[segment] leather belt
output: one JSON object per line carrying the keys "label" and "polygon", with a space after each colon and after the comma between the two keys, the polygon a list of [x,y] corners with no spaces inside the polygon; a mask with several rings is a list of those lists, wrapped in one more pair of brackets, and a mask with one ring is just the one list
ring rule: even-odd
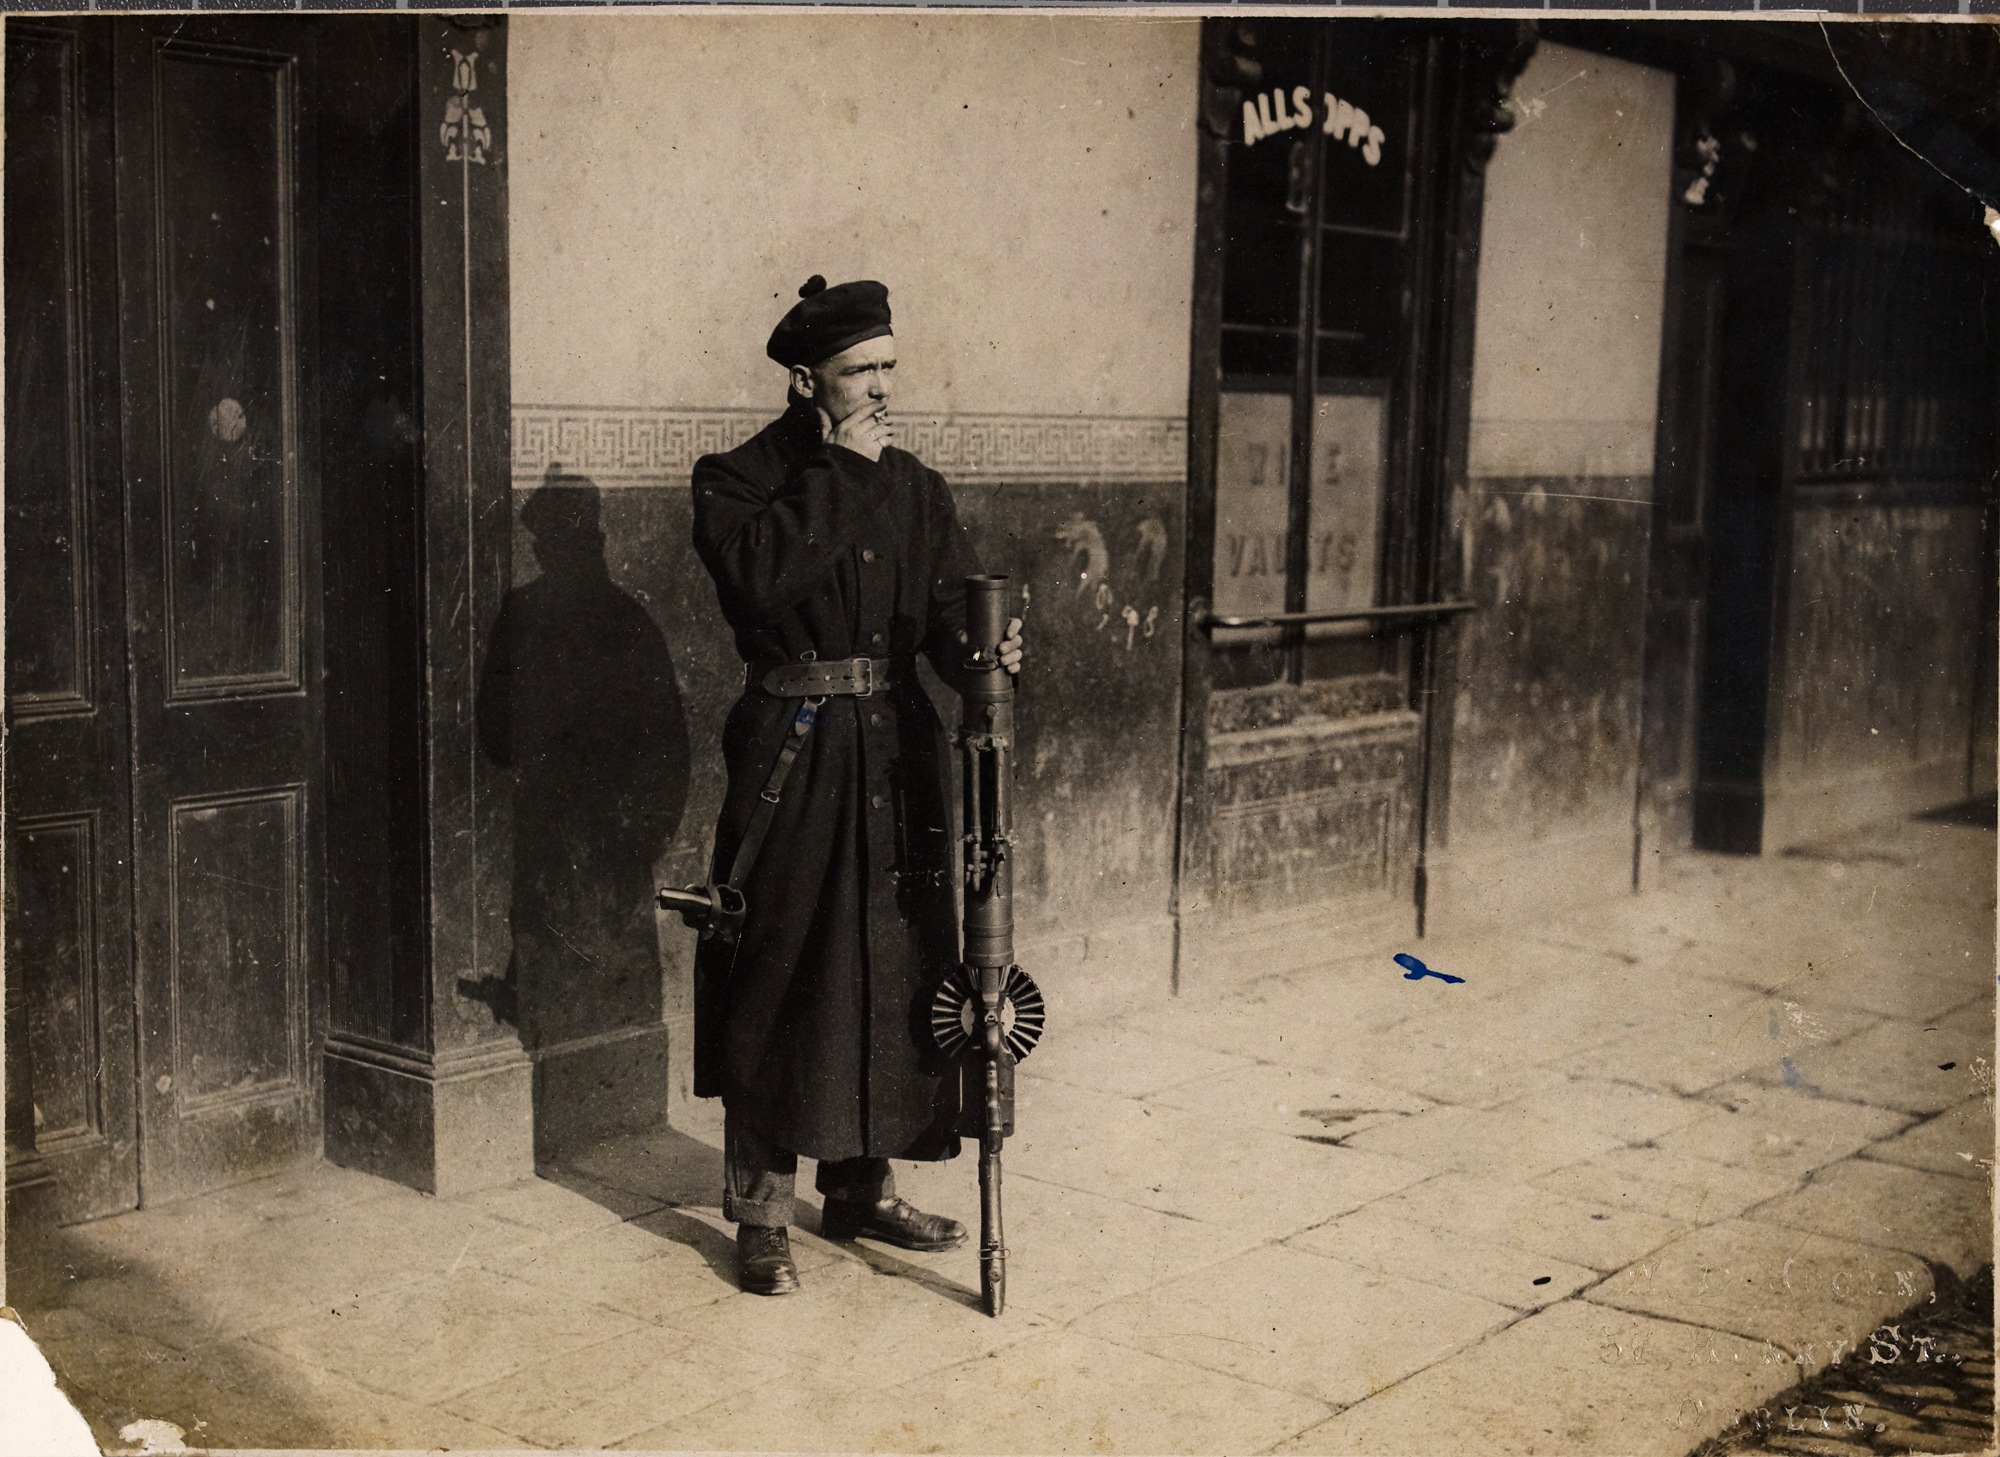
{"label": "leather belt", "polygon": [[903,658],[873,658],[859,656],[848,659],[746,666],[746,678],[755,683],[762,667],[761,685],[765,692],[780,698],[816,698],[826,696],[868,697],[878,690],[893,689],[904,680],[910,660]]}

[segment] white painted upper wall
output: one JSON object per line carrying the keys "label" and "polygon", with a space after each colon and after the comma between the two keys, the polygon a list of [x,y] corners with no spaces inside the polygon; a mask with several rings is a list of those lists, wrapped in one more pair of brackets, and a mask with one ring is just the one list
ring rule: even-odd
{"label": "white painted upper wall", "polygon": [[1186,409],[1195,181],[1198,22],[1113,20],[1073,16],[576,14],[516,14],[509,20],[510,182],[513,395],[521,403],[712,407],[782,405],[784,376],[762,353],[767,335],[809,274],[885,281],[897,327],[899,394],[906,411],[1183,415]]}
{"label": "white painted upper wall", "polygon": [[1472,475],[1650,475],[1653,469],[1674,102],[1672,74],[1544,42],[1514,88],[1515,129],[1501,138],[1488,170],[1479,275],[1469,468]]}

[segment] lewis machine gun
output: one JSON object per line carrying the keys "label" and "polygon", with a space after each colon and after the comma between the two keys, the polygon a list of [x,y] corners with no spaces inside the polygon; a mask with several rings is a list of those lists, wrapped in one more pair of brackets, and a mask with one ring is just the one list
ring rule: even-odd
{"label": "lewis machine gun", "polygon": [[963,807],[963,962],[941,985],[932,1002],[932,1033],[942,1053],[960,1061],[962,1094],[961,1135],[978,1139],[981,1204],[981,1281],[984,1309],[992,1317],[1004,1309],[1006,1256],[1002,1220],[1002,1144],[1013,1131],[1015,1064],[1036,1046],[1045,1027],[1045,1007],[1039,988],[1013,960],[1011,770],[1015,740],[1013,677],[1000,666],[998,652],[1010,614],[1011,594],[1005,576],[975,576],[967,579],[967,632],[972,655],[964,666],[961,725],[957,738],[962,754]]}

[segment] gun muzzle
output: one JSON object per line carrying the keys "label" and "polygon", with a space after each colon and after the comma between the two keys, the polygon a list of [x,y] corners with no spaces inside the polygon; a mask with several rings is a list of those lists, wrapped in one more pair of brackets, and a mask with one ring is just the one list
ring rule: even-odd
{"label": "gun muzzle", "polygon": [[967,632],[969,644],[981,666],[997,666],[997,649],[1004,637],[1014,595],[1008,577],[1001,575],[981,575],[965,578],[966,595]]}

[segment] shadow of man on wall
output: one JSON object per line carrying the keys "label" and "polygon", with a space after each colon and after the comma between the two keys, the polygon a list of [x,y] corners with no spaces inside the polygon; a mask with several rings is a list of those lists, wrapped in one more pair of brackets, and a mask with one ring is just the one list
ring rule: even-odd
{"label": "shadow of man on wall", "polygon": [[643,606],[613,582],[606,559],[600,490],[588,479],[551,467],[519,512],[542,574],[507,594],[477,700],[477,732],[486,755],[514,771],[513,952],[506,985],[481,992],[503,1019],[514,1022],[531,1054],[573,1040],[661,1022],[662,988],[654,906],[654,862],[681,822],[689,784],[689,732],[668,642]]}

